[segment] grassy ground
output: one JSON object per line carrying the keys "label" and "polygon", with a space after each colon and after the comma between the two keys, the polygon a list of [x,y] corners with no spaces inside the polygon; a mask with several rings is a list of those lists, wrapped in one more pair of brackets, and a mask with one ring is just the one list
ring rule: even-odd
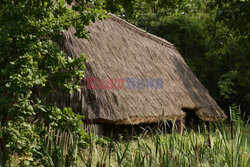
{"label": "grassy ground", "polygon": [[247,138],[249,146],[250,148],[250,125],[248,124],[244,130],[243,132],[243,136],[246,138]]}
{"label": "grassy ground", "polygon": [[[133,140],[125,141],[123,140],[119,141],[114,141],[102,140],[102,146],[98,145],[94,145],[92,151],[92,166],[136,166],[140,167],[147,166],[217,166],[227,166],[231,167],[238,166],[246,167],[250,166],[250,150],[249,139],[250,129],[249,125],[244,128],[236,125],[235,124],[233,140],[231,134],[230,127],[224,127],[220,126],[215,132],[205,132],[207,131],[199,132],[187,131],[182,135],[174,133],[170,134],[164,134],[160,132],[144,136],[136,136]],[[88,150],[82,150],[81,154],[82,158],[77,165],[82,166],[86,165],[90,156],[89,148]]]}
{"label": "grassy ground", "polygon": [[[250,167],[250,128],[249,124],[245,126],[235,123],[232,137],[231,129],[230,125],[225,126],[222,124],[217,125],[216,131],[199,130],[195,131],[191,130],[185,131],[183,135],[178,134],[174,132],[172,133],[163,133],[159,130],[134,137],[133,139],[127,140],[122,139],[120,140],[113,140],[107,137],[99,138],[97,136],[93,136],[91,140],[92,146],[85,149],[79,149],[78,146],[74,147],[71,155],[68,151],[68,161],[66,156],[63,152],[63,146],[58,146],[51,150],[50,160],[52,165],[44,165],[47,166],[65,166],[69,162],[72,164],[67,166],[79,166],[77,167],[91,166],[95,166],[100,167],[109,166],[144,167],[144,166],[151,167],[171,167],[182,166],[187,167],[191,166],[208,167],[226,166],[231,167]],[[73,160],[74,154],[78,156],[77,162],[73,165]],[[19,158],[13,156],[11,166],[15,166],[15,159]],[[72,141],[73,144],[76,143]]]}

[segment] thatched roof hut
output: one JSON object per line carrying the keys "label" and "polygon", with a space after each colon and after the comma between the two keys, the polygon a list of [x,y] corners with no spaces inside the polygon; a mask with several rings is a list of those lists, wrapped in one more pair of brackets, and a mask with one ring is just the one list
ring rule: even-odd
{"label": "thatched roof hut", "polygon": [[[56,98],[59,105],[65,102],[71,106],[73,110],[84,114],[86,119],[94,123],[127,124],[134,124],[156,122],[163,119],[163,113],[166,120],[181,119],[185,116],[184,108],[193,109],[202,120],[209,121],[213,121],[226,118],[226,116],[210,95],[206,88],[201,84],[177,50],[172,44],[165,40],[148,33],[111,14],[109,18],[105,20],[99,20],[87,28],[90,32],[90,39],[79,39],[74,36],[74,29],[71,29],[64,33],[64,38],[62,46],[64,52],[69,56],[75,57],[85,53],[88,58],[88,63],[86,63],[86,77],[93,77],[100,79],[120,78],[125,80],[123,84],[123,89],[86,89],[86,79],[83,83],[82,91],[69,97]],[[163,79],[162,89],[149,88],[143,89],[126,89],[126,77],[134,77],[137,79]]]}

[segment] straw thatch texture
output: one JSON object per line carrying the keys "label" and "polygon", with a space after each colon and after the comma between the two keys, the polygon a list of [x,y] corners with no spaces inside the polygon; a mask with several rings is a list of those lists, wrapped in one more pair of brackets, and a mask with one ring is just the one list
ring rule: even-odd
{"label": "straw thatch texture", "polygon": [[[194,109],[201,119],[211,121],[221,118],[225,118],[226,116],[209,94],[205,87],[199,81],[187,65],[182,57],[174,47],[173,45],[166,41],[137,28],[113,15],[108,19],[97,22],[86,28],[90,31],[90,40],[83,39],[79,39],[74,36],[74,29],[71,29],[64,33],[64,39],[62,43],[62,50],[69,56],[75,57],[85,53],[88,58],[88,63],[86,63],[86,76],[100,78],[98,79],[119,78],[125,79],[128,77],[145,78],[149,79],[158,78],[163,78],[163,89],[141,89],[134,90],[126,89],[114,90],[92,89],[86,89],[86,81],[83,81],[83,87],[81,93],[76,93],[70,97],[61,94],[60,98],[56,97],[50,97],[56,99],[56,104],[70,104],[74,110],[84,114],[87,120],[92,120],[89,122],[100,123],[129,124],[131,123],[136,124],[144,122],[155,122],[161,119],[164,112],[166,120],[178,119],[182,119],[185,115],[181,108],[187,108]],[[126,87],[126,82],[123,86]]]}

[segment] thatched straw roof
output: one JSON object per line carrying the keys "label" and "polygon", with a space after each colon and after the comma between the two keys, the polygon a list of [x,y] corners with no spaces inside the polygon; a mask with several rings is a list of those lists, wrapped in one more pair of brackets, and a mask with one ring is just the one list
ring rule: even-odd
{"label": "thatched straw roof", "polygon": [[[194,109],[199,117],[204,120],[213,121],[219,118],[226,118],[226,116],[209,94],[207,90],[199,81],[176,49],[172,44],[165,40],[150,34],[111,14],[108,19],[97,22],[86,28],[90,31],[90,40],[80,39],[74,36],[74,29],[71,29],[64,33],[64,38],[62,46],[62,50],[69,56],[75,57],[85,53],[89,59],[86,65],[86,77],[95,77],[99,79],[118,78],[126,79],[128,77],[145,78],[150,79],[159,78],[163,79],[163,89],[86,89],[86,81],[83,81],[83,87],[81,93],[76,93],[70,97],[67,96],[58,98],[56,103],[66,103],[71,105],[73,109],[85,115],[86,119],[95,123],[134,124],[150,122],[155,122],[162,119],[164,112],[166,120],[179,119],[183,118],[185,115],[181,108],[187,108]],[[126,87],[126,82],[123,86]]]}

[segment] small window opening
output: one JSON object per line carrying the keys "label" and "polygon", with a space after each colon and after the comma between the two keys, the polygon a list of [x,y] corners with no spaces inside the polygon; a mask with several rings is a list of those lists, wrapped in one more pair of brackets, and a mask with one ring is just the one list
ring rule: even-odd
{"label": "small window opening", "polygon": [[188,128],[196,130],[198,129],[198,126],[200,126],[202,122],[200,118],[197,115],[195,109],[187,108],[182,108],[182,109],[186,114],[184,122],[185,122],[185,126],[188,130]]}

